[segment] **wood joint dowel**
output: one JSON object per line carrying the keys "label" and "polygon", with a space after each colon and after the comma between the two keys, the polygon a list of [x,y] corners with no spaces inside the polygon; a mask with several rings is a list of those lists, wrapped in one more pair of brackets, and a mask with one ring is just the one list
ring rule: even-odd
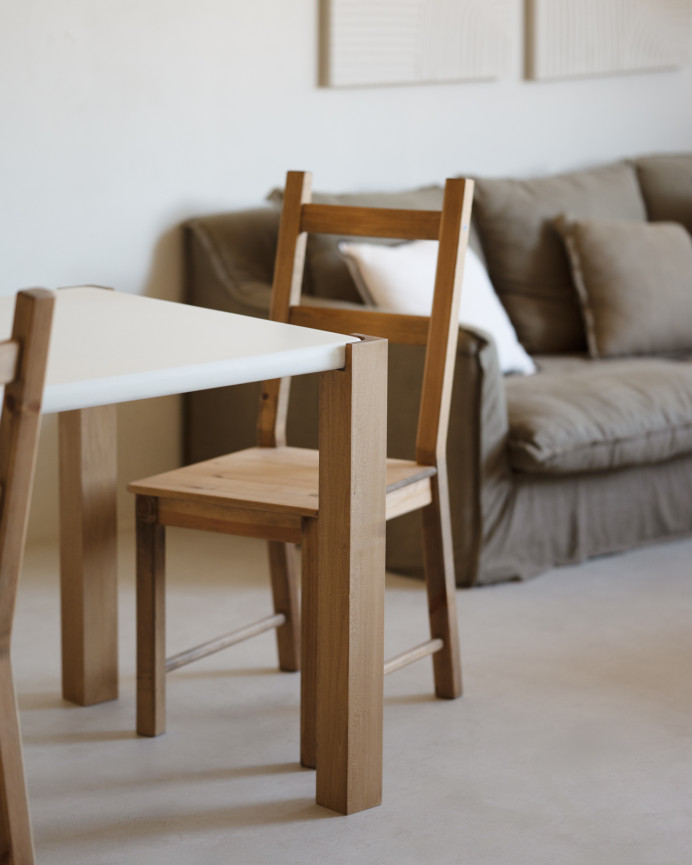
{"label": "wood joint dowel", "polygon": [[384,675],[387,675],[416,661],[440,651],[444,646],[443,640],[439,639],[432,639],[396,656],[385,662],[384,667]]}
{"label": "wood joint dowel", "polygon": [[189,650],[184,651],[166,659],[166,672],[170,672],[195,661],[234,645],[272,629],[276,629],[286,623],[286,618],[285,614],[280,613],[259,620],[245,627],[236,630],[228,634],[199,645]]}

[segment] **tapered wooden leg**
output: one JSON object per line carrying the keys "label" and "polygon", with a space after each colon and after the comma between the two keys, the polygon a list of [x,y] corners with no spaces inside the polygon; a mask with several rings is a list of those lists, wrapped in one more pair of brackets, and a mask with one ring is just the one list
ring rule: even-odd
{"label": "tapered wooden leg", "polygon": [[433,665],[436,695],[441,698],[454,699],[462,695],[461,669],[455,587],[455,576],[448,493],[446,465],[442,462],[438,467],[438,473],[432,480],[433,502],[422,511],[424,564],[428,599],[431,638],[440,638],[444,644],[443,648],[433,655]]}
{"label": "tapered wooden leg", "polygon": [[387,341],[367,339],[346,349],[347,369],[323,374],[320,389],[320,477],[318,530],[317,659],[317,803],[342,813],[352,813],[380,804],[382,793],[382,758],[385,531],[385,446]]}
{"label": "tapered wooden leg", "polygon": [[301,630],[302,637],[301,650],[302,669],[301,674],[301,764],[308,768],[316,768],[316,757],[317,720],[316,712],[317,694],[317,630],[318,552],[318,525],[315,519],[306,519],[303,524],[302,547],[302,567]]}
{"label": "tapered wooden leg", "polygon": [[34,856],[22,757],[20,732],[8,650],[3,650],[0,654],[0,862],[15,865],[34,865]]}
{"label": "tapered wooden leg", "polygon": [[289,672],[298,671],[300,667],[300,609],[298,593],[299,574],[298,557],[295,545],[269,541],[268,548],[274,608],[275,612],[283,614],[286,618],[285,623],[276,629],[277,644],[280,669]]}
{"label": "tapered wooden leg", "polygon": [[117,611],[116,414],[115,405],[61,413],[59,420],[60,480],[61,591],[63,694],[66,699],[81,705],[88,705],[115,699],[118,695]]}
{"label": "tapered wooden leg", "polygon": [[137,731],[140,735],[155,736],[165,732],[165,679],[166,675],[165,640],[165,528],[157,522],[157,499],[145,496],[136,496],[136,531],[137,553],[136,569],[137,639]]}

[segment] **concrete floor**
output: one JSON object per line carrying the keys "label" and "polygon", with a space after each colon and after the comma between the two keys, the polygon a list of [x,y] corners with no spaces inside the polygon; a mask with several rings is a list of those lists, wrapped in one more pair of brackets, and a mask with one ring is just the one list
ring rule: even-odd
{"label": "concrete floor", "polygon": [[[384,801],[381,807],[343,818],[314,804],[314,774],[298,765],[298,676],[278,673],[271,633],[170,675],[168,681],[169,731],[155,741],[134,736],[133,544],[129,534],[122,538],[120,611],[122,684],[119,702],[81,709],[60,700],[57,553],[53,546],[29,548],[21,587],[13,649],[37,860],[46,865],[229,865],[324,865],[585,865],[686,865],[692,857],[692,541],[675,542],[552,572],[529,582],[458,593],[466,696],[451,703],[432,698],[429,660],[396,673],[386,679],[385,710]],[[261,542],[170,532],[169,647],[173,652],[267,612],[270,599]],[[387,646],[388,654],[427,637],[422,584],[392,576],[388,581]]]}

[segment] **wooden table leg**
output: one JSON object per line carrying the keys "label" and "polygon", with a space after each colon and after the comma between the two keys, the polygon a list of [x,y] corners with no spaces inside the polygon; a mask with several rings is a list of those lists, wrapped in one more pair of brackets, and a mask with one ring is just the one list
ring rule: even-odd
{"label": "wooden table leg", "polygon": [[346,347],[346,369],[322,374],[320,390],[320,477],[318,531],[317,651],[317,803],[342,813],[353,813],[382,803],[382,744],[384,635],[386,396],[387,342],[369,339]]}
{"label": "wooden table leg", "polygon": [[22,755],[20,731],[13,685],[9,651],[9,647],[4,647],[0,653],[0,861],[20,865],[34,865],[34,855]]}
{"label": "wooden table leg", "polygon": [[117,596],[117,511],[116,507],[117,459],[116,407],[111,405],[60,413],[59,418],[60,518],[63,697],[82,706],[116,699],[118,695]]}

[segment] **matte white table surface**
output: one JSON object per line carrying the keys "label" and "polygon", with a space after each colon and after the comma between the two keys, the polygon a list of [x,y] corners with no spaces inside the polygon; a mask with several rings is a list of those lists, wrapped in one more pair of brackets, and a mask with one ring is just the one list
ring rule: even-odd
{"label": "matte white table surface", "polygon": [[[58,290],[43,406],[44,413],[59,412],[279,377],[341,368],[344,364],[344,346],[356,338],[213,310],[92,287],[77,287]],[[0,297],[0,339],[10,335],[15,297]]]}

